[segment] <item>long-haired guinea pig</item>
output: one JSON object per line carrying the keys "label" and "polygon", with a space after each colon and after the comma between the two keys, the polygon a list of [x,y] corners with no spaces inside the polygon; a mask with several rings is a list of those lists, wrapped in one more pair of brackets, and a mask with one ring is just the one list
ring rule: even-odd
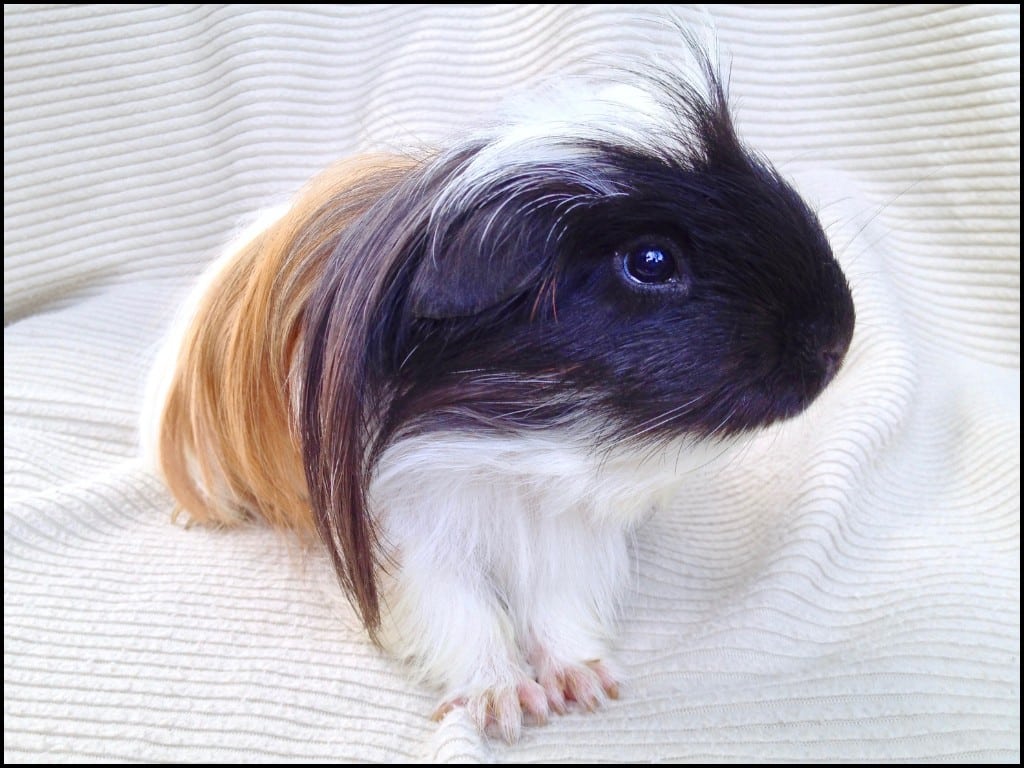
{"label": "long-haired guinea pig", "polygon": [[671,495],[681,473],[721,451],[723,443],[805,410],[837,373],[854,331],[854,308],[848,284],[811,209],[770,164],[738,141],[716,66],[697,50],[699,78],[661,74],[588,92],[564,90],[535,115],[471,137],[425,159],[371,155],[340,163],[313,180],[282,217],[210,270],[155,398],[154,458],[180,506],[197,522],[227,526],[256,516],[284,529],[319,536],[370,636],[443,690],[438,715],[463,705],[480,726],[514,740],[523,724],[577,707],[592,709],[619,693],[619,678],[609,654],[617,606],[630,578],[628,537],[648,510]]}

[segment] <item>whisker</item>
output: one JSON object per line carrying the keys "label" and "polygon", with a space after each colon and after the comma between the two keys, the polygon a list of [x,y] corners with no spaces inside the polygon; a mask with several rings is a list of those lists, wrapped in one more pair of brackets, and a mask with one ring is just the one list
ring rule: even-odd
{"label": "whisker", "polygon": [[890,199],[881,204],[877,208],[846,243],[841,248],[842,253],[847,251],[853,243],[869,225],[889,207],[920,184],[932,178],[939,173],[939,169],[937,168],[912,182]]}
{"label": "whisker", "polygon": [[697,397],[687,402],[677,405],[660,414],[642,422],[637,430],[631,433],[628,438],[630,440],[635,440],[662,426],[698,402],[706,397],[708,393],[700,393]]}

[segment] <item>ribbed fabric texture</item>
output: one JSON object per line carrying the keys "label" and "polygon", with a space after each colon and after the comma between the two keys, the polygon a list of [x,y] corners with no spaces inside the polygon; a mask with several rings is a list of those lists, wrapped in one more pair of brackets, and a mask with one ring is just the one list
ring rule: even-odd
{"label": "ribbed fabric texture", "polygon": [[[803,417],[760,436],[727,462],[690,478],[676,504],[637,532],[637,587],[623,614],[618,655],[628,676],[621,699],[595,714],[574,714],[528,730],[514,748],[486,741],[457,710],[438,725],[428,719],[436,698],[371,646],[319,557],[259,526],[222,533],[173,525],[171,498],[139,461],[135,427],[145,375],[156,343],[191,281],[249,214],[280,201],[330,161],[356,151],[436,145],[491,115],[502,99],[549,76],[604,71],[603,62],[679,56],[679,39],[658,8],[532,6],[376,7],[6,6],[5,10],[4,461],[4,747],[6,760],[276,761],[281,760],[605,761],[692,760],[1019,760],[1019,410],[1019,7],[715,7],[709,11],[731,61],[731,90],[741,133],[815,202],[855,291],[859,327],[847,363],[836,382]],[[710,17],[683,7],[677,17],[698,25]]]}

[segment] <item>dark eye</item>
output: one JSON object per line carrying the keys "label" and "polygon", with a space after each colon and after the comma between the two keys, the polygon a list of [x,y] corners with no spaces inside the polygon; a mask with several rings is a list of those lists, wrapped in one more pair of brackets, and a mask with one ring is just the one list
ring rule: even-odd
{"label": "dark eye", "polygon": [[677,265],[671,252],[666,248],[658,245],[648,244],[639,244],[632,247],[623,254],[623,268],[628,277],[640,283],[649,284],[668,283],[677,277]]}

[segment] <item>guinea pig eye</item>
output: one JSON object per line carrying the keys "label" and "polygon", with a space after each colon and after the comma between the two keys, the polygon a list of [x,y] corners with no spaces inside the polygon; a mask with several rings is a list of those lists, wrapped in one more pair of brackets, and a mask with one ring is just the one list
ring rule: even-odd
{"label": "guinea pig eye", "polygon": [[669,281],[675,274],[676,269],[674,261],[670,255],[660,248],[652,246],[650,247],[642,247],[631,251],[625,255],[624,264],[626,271],[631,278],[643,283],[663,283]]}
{"label": "guinea pig eye", "polygon": [[668,243],[648,240],[641,240],[620,251],[618,257],[622,272],[630,283],[653,287],[668,284],[677,284],[681,282],[680,266],[676,249]]}

